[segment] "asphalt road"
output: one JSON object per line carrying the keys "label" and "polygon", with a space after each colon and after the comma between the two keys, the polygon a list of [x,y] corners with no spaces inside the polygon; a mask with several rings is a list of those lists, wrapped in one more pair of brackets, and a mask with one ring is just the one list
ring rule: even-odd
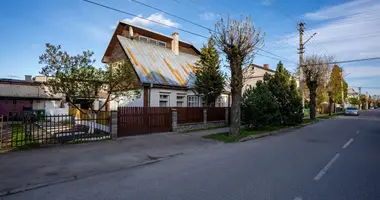
{"label": "asphalt road", "polygon": [[32,199],[40,200],[67,199],[107,199],[170,200],[174,199],[187,200],[193,199],[212,200],[248,199],[267,200],[305,200],[309,199],[336,200],[380,200],[380,110],[372,110],[363,113],[358,117],[346,117],[327,120],[303,128],[290,133],[234,144],[216,145],[200,149],[190,154],[178,156],[158,163],[91,177],[84,179],[36,189],[4,197],[5,200]]}

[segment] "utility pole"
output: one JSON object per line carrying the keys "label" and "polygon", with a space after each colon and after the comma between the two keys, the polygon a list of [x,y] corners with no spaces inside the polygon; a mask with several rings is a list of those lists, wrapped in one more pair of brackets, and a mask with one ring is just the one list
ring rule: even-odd
{"label": "utility pole", "polygon": [[361,103],[361,99],[360,101],[361,97],[361,87],[359,87],[359,109],[360,111],[362,106]]}
{"label": "utility pole", "polygon": [[303,39],[304,27],[304,23],[300,22],[302,23],[299,23],[299,53],[299,62],[300,68],[299,73],[300,71],[299,78],[299,85],[301,93],[302,99],[302,108],[306,107],[305,106],[305,101],[303,85],[303,58],[304,48]]}

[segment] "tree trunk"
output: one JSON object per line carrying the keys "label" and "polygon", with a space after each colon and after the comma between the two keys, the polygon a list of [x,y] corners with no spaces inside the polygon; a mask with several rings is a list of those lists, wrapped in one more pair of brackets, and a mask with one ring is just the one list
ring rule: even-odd
{"label": "tree trunk", "polygon": [[232,97],[231,114],[231,122],[229,135],[232,136],[239,136],[240,134],[241,118],[241,112],[242,90],[242,86],[243,78],[241,64],[236,60],[231,60],[230,64],[231,66],[231,93]]}
{"label": "tree trunk", "polygon": [[311,120],[315,120],[316,116],[316,88],[317,90],[316,84],[310,84],[309,90],[310,96],[309,95],[310,99],[310,118]]}

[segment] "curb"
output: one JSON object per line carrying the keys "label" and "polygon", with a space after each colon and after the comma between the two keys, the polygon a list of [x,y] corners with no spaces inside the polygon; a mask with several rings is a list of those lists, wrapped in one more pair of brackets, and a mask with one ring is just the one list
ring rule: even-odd
{"label": "curb", "polygon": [[0,197],[2,197],[10,195],[27,191],[31,190],[59,184],[87,178],[95,176],[119,171],[130,168],[142,166],[156,163],[162,161],[170,159],[176,156],[176,155],[180,155],[183,153],[178,153],[180,154],[169,155],[169,156],[153,160],[144,161],[140,163],[131,165],[125,166],[107,171],[105,171],[97,173],[84,175],[74,175],[73,177],[65,178],[55,181],[49,181],[41,183],[31,184],[33,185],[22,186],[17,188],[6,190],[0,192]]}
{"label": "curb", "polygon": [[277,130],[264,133],[255,135],[248,136],[243,138],[238,141],[241,142],[245,142],[247,141],[256,139],[265,137],[274,135],[278,135],[290,132],[294,130],[299,129],[306,126],[316,123],[318,123],[318,121],[313,121],[315,122],[311,122],[300,125],[293,127],[285,128]]}

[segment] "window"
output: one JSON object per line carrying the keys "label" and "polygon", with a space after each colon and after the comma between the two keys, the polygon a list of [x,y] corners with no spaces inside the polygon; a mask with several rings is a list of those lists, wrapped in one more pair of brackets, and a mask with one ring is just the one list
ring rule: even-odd
{"label": "window", "polygon": [[158,46],[165,47],[166,47],[166,43],[161,41],[158,41]]}
{"label": "window", "polygon": [[158,42],[157,41],[153,39],[149,39],[149,43],[154,45],[158,45]]}
{"label": "window", "polygon": [[181,95],[182,96],[177,96],[177,107],[183,107],[184,106],[184,102],[185,96]]}
{"label": "window", "polygon": [[221,96],[219,96],[216,100],[216,105],[214,106],[219,107],[225,107],[225,98]]}
{"label": "window", "polygon": [[199,105],[199,101],[197,96],[188,96],[188,107],[198,107]]}
{"label": "window", "polygon": [[143,36],[139,36],[139,39],[140,41],[148,43],[148,38]]}
{"label": "window", "polygon": [[168,107],[169,105],[169,95],[167,94],[160,94],[159,102],[159,106],[162,107]]}

